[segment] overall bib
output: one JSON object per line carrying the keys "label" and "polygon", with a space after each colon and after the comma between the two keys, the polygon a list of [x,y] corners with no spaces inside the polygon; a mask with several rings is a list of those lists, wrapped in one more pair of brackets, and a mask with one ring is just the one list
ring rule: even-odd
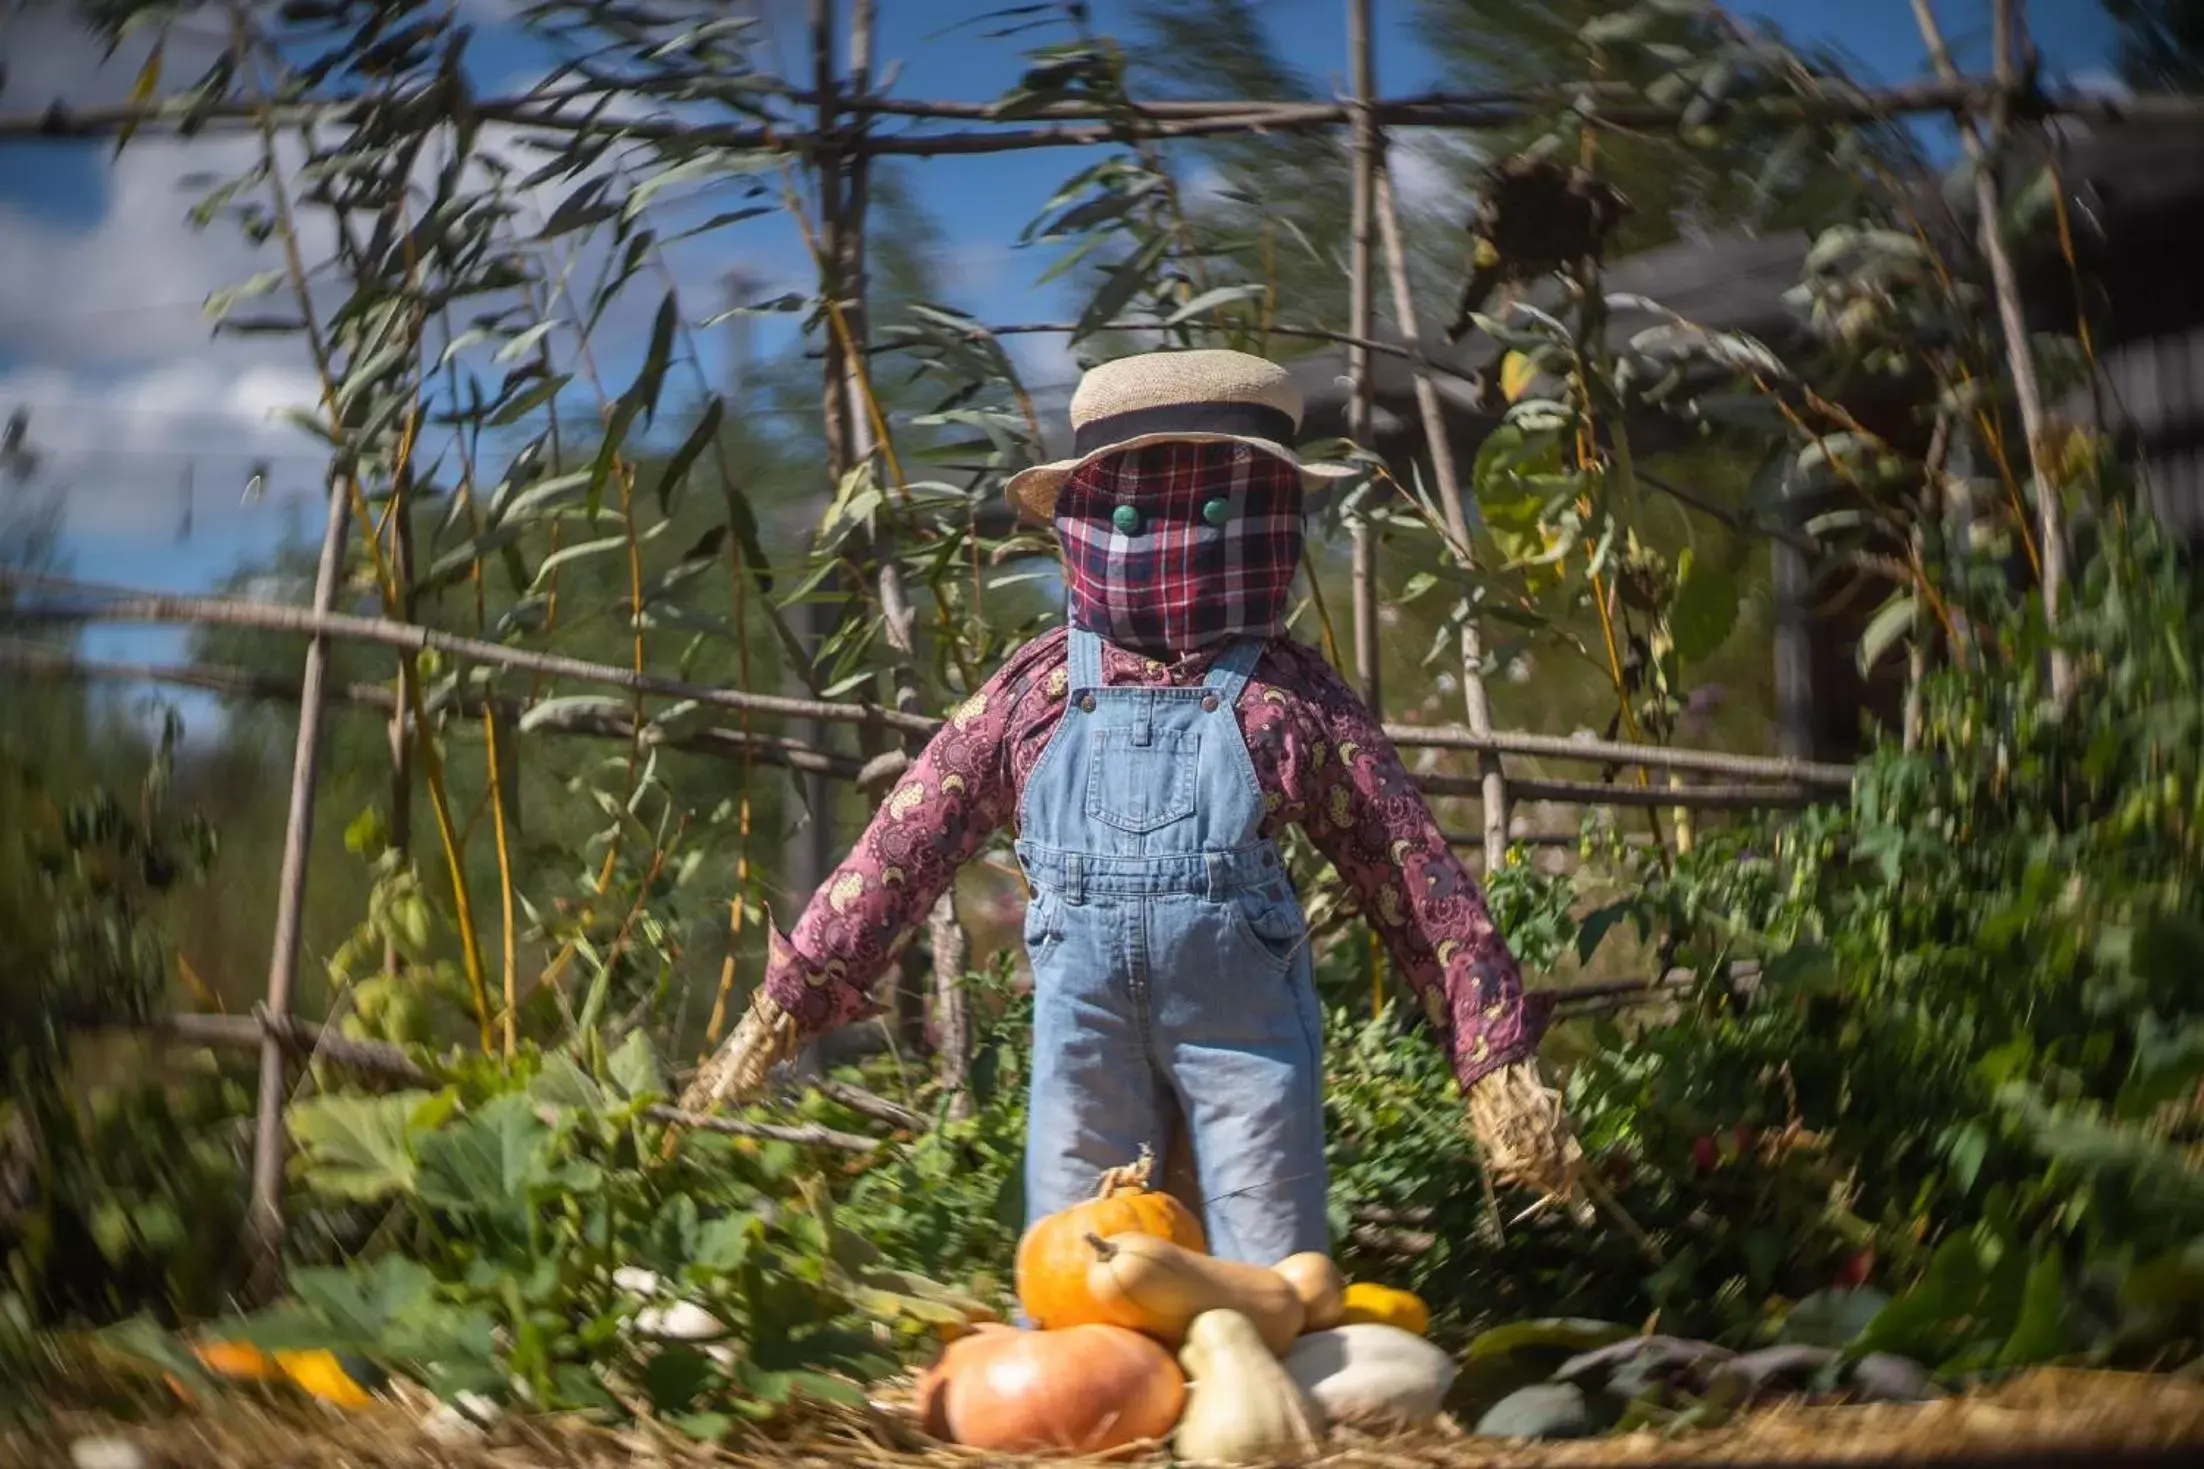
{"label": "overall bib", "polygon": [[1211,1252],[1219,1257],[1264,1264],[1327,1245],[1320,1027],[1303,916],[1276,845],[1261,835],[1265,799],[1233,709],[1264,646],[1243,638],[1218,658],[1200,687],[1103,687],[1099,637],[1079,628],[1070,632],[1067,708],[1022,793],[1017,855],[1033,889],[1024,934],[1035,977],[1034,1044],[1025,1169],[1027,1223],[1092,1196],[1100,1172],[1132,1161],[1146,1145],[1163,1164],[1169,1101],[1187,1121]]}

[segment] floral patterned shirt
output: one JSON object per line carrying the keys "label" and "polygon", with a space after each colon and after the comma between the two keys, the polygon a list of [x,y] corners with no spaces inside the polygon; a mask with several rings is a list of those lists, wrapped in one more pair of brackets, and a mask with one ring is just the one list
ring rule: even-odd
{"label": "floral patterned shirt", "polygon": [[[1446,1045],[1464,1090],[1491,1071],[1530,1055],[1544,1027],[1545,1006],[1524,990],[1516,963],[1490,917],[1480,889],[1448,844],[1377,720],[1314,649],[1280,638],[1269,643],[1236,709],[1268,807],[1265,836],[1299,824],[1348,883]],[[788,937],[772,931],[765,989],[808,1036],[878,1012],[869,994],[902,937],[925,919],[942,891],[997,830],[1015,821],[1021,792],[1064,710],[1068,679],[1066,636],[1060,629],[1027,643],[943,725],[876,814],[855,849],[820,889]],[[1110,687],[1198,683],[1218,648],[1202,649],[1171,666],[1104,643],[1104,680]]]}

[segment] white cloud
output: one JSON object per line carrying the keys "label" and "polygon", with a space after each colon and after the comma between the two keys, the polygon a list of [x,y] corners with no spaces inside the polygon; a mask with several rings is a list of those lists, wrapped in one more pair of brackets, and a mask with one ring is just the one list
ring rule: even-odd
{"label": "white cloud", "polygon": [[319,485],[323,460],[314,440],[280,418],[285,408],[313,405],[319,391],[312,372],[263,362],[236,370],[208,360],[182,360],[121,374],[36,366],[0,374],[0,404],[29,406],[29,442],[40,464],[33,486],[61,492],[71,538],[133,540],[173,538],[183,516],[182,483],[191,477],[195,534],[219,534],[238,517],[259,514],[243,504],[245,484],[256,463],[266,463],[272,497]]}
{"label": "white cloud", "polygon": [[[0,23],[0,49],[9,59],[4,84],[0,84],[0,100],[10,111],[41,109],[58,99],[78,107],[110,106],[126,101],[161,30],[147,26],[124,38],[111,55],[75,15],[76,5],[55,0],[9,7]],[[162,74],[170,87],[195,79],[221,54],[226,20],[218,8],[185,6],[177,22],[166,29]]]}
{"label": "white cloud", "polygon": [[1462,169],[1479,158],[1478,150],[1437,130],[1408,131],[1392,140],[1387,154],[1399,207],[1405,214],[1466,214],[1467,202],[1462,196]]}

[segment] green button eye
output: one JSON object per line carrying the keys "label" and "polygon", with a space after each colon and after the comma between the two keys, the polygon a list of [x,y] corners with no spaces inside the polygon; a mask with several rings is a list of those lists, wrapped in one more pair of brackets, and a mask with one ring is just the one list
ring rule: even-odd
{"label": "green button eye", "polygon": [[1229,501],[1221,497],[1208,500],[1203,507],[1202,516],[1211,526],[1223,526],[1230,517],[1231,509]]}
{"label": "green button eye", "polygon": [[1135,506],[1128,504],[1121,504],[1114,509],[1111,518],[1115,529],[1122,534],[1131,535],[1137,532],[1141,524],[1141,514]]}

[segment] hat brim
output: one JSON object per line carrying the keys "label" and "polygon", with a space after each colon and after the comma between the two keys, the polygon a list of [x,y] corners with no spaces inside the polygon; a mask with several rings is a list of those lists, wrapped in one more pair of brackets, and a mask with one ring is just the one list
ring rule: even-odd
{"label": "hat brim", "polygon": [[1006,487],[1006,497],[1021,516],[1044,526],[1052,520],[1054,506],[1064,482],[1081,467],[1103,457],[1161,443],[1243,443],[1294,466],[1298,470],[1304,492],[1318,492],[1363,472],[1354,466],[1322,462],[1303,462],[1291,450],[1275,441],[1222,433],[1174,432],[1144,435],[1103,446],[1077,458],[1031,467],[1012,476]]}

